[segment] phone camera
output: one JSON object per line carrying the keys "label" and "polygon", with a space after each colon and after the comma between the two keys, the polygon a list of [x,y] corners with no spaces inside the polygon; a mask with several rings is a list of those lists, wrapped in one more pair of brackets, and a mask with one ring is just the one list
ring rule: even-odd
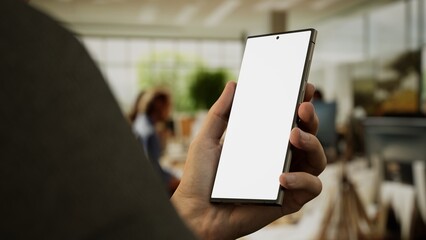
{"label": "phone camera", "polygon": [[279,38],[279,36],[276,36],[277,41]]}

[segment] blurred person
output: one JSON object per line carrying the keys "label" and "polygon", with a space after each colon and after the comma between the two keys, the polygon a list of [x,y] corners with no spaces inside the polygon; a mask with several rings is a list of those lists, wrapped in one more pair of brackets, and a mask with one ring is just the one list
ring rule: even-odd
{"label": "blurred person", "polygon": [[339,136],[336,127],[337,106],[336,102],[328,102],[324,101],[322,90],[316,89],[312,98],[312,102],[316,110],[317,115],[320,120],[317,134],[316,135],[324,149],[328,162],[328,163],[332,163],[336,161],[341,152],[339,148],[339,141],[344,139],[344,136]]}
{"label": "blurred person", "polygon": [[172,194],[176,189],[179,183],[179,179],[174,176],[174,175],[160,166],[160,159],[163,154],[170,133],[167,127],[167,121],[169,120],[172,106],[170,93],[161,89],[152,89],[150,90],[139,94],[132,113],[130,114],[130,118],[132,120],[132,127],[137,139],[141,142],[147,156],[150,159],[161,174],[169,192]]}
{"label": "blurred person", "polygon": [[317,89],[316,89],[313,96],[312,101],[314,102],[316,101],[323,102],[324,98],[323,100],[323,95],[321,90]]}
{"label": "blurred person", "polygon": [[229,83],[218,100],[210,110],[202,129],[190,146],[187,161],[181,183],[172,198],[173,208],[165,191],[161,191],[161,181],[136,141],[113,96],[94,62],[74,36],[43,14],[16,0],[2,0],[0,4],[0,77],[0,132],[1,136],[0,167],[0,239],[196,239],[228,239],[237,238],[255,231],[284,215],[297,211],[321,192],[321,182],[317,176],[324,170],[326,162],[322,148],[315,135],[318,125],[318,119],[310,102],[314,89],[312,85],[307,84],[305,100],[298,109],[299,125],[291,131],[290,142],[293,147],[292,172],[282,174],[276,178],[286,190],[283,207],[267,206],[210,204],[209,200],[214,174],[219,158],[221,146],[220,139],[226,127],[235,89],[235,83]]}
{"label": "blurred person", "polygon": [[135,102],[128,116],[130,123],[133,123],[135,120],[139,112],[139,106],[142,98],[145,93],[145,91],[140,91],[136,98]]}

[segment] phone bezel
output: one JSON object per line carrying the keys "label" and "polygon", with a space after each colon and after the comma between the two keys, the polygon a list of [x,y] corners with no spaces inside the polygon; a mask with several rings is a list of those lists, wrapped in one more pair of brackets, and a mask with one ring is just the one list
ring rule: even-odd
{"label": "phone bezel", "polygon": [[[300,83],[297,104],[295,107],[292,128],[298,125],[297,124],[298,119],[297,112],[298,107],[303,101],[305,93],[305,88],[309,74],[313,53],[314,48],[317,35],[317,31],[311,27],[307,29],[303,29],[291,31],[282,32],[265,34],[259,35],[248,36],[247,39],[254,38],[264,37],[277,35],[290,34],[300,32],[304,32],[308,31],[311,32],[309,44],[305,59],[302,76]],[[284,187],[279,187],[278,191],[277,198],[273,200],[257,199],[250,199],[228,198],[220,198],[212,197],[214,181],[212,187],[210,194],[210,202],[215,203],[222,203],[245,204],[253,204],[272,205],[276,205],[280,206],[283,204],[284,192]],[[288,142],[283,170],[283,172],[288,172],[291,164],[291,159],[292,155],[291,148],[291,144]],[[217,168],[213,179],[216,180]],[[277,36],[276,40],[279,40],[279,36]]]}

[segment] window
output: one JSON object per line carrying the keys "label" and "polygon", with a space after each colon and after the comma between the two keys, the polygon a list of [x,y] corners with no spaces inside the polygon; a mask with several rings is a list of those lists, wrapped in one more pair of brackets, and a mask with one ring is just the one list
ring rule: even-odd
{"label": "window", "polygon": [[237,40],[206,40],[184,39],[145,38],[123,37],[112,37],[82,36],[81,39],[87,48],[89,52],[98,64],[107,80],[123,111],[127,112],[132,105],[135,98],[140,90],[153,82],[157,82],[166,81],[173,82],[174,87],[173,92],[175,98],[185,97],[184,93],[187,89],[189,79],[197,67],[201,65],[210,69],[224,69],[229,72],[234,80],[237,78],[238,73],[243,51],[243,44]]}

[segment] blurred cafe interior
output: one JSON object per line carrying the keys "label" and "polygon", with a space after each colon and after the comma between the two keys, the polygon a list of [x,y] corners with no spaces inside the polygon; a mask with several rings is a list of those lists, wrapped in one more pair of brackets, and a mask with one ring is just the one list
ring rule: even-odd
{"label": "blurred cafe interior", "polygon": [[318,91],[313,102],[320,120],[318,136],[326,152],[328,165],[320,177],[323,182],[323,190],[320,196],[306,205],[298,212],[284,217],[243,239],[426,239],[426,0],[189,0],[32,0],[30,4],[52,16],[74,33],[86,47],[100,68],[129,123],[134,124],[141,109],[149,109],[149,105],[166,95],[168,118],[155,126],[161,139],[161,146],[153,150],[169,180],[165,184],[172,193],[182,174],[189,143],[197,132],[208,109],[219,95],[227,81],[237,80],[246,36],[308,28],[318,29],[318,35],[309,80]]}

